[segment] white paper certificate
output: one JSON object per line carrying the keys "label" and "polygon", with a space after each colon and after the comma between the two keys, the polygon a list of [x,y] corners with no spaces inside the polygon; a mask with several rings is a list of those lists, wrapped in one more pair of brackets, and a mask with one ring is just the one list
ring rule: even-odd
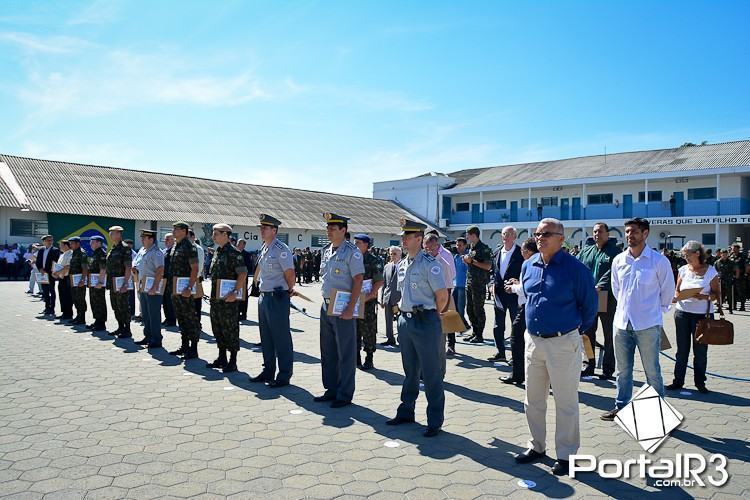
{"label": "white paper certificate", "polygon": [[[229,293],[235,290],[236,284],[236,280],[222,279],[219,282],[219,292],[218,296],[223,299],[227,297]],[[243,290],[241,289],[235,292],[235,299],[243,299]]]}
{"label": "white paper certificate", "polygon": [[[349,302],[351,297],[351,292],[337,291],[336,294],[333,306],[333,315],[339,316],[343,313],[347,306]],[[355,306],[353,314],[354,318],[355,317],[359,316],[359,300]]]}
{"label": "white paper certificate", "polygon": [[37,272],[36,275],[37,282],[41,284],[49,284],[49,276],[45,273],[41,272]]}
{"label": "white paper certificate", "polygon": [[63,265],[57,262],[54,262],[53,265],[53,272],[59,273],[64,267]]}
{"label": "white paper certificate", "polygon": [[373,280],[371,279],[367,279],[362,282],[361,294],[366,295],[364,296],[368,295],[372,292],[373,284]]}
{"label": "white paper certificate", "polygon": [[[124,281],[125,277],[123,276],[121,277],[115,277],[115,288],[116,290],[120,290],[124,284]],[[133,290],[134,290],[134,284],[131,275],[131,278],[128,283],[128,291]]]}
{"label": "white paper certificate", "polygon": [[[144,279],[144,285],[142,291],[144,293],[148,293],[153,287],[155,278],[149,276]],[[164,291],[166,280],[162,279],[159,285],[158,289],[156,293],[160,295],[164,293]]]}
{"label": "white paper certificate", "polygon": [[78,287],[81,283],[82,279],[85,286],[86,282],[86,281],[82,274],[75,274],[71,275],[72,282],[72,286],[74,287]]}
{"label": "white paper certificate", "polygon": [[[93,287],[97,287],[99,284],[99,273],[89,274],[89,286],[93,288]],[[106,282],[106,277],[105,280]]]}
{"label": "white paper certificate", "polygon": [[[181,294],[188,287],[190,279],[189,277],[177,277],[176,280],[174,294]],[[191,289],[191,292],[194,296],[197,292],[197,281]]]}

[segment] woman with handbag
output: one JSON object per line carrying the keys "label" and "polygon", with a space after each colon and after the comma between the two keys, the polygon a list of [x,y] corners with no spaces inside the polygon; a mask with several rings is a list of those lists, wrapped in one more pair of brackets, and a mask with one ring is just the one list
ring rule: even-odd
{"label": "woman with handbag", "polygon": [[[712,319],[715,308],[713,300],[721,301],[719,277],[715,268],[707,263],[703,246],[698,241],[689,241],[682,247],[682,253],[688,264],[679,267],[674,302],[676,310],[674,314],[677,346],[675,371],[673,383],[664,388],[668,390],[678,390],[683,387],[686,373],[688,359],[692,344],[693,356],[694,380],[696,387],[701,394],[710,392],[705,386],[708,344],[696,342],[696,329],[700,320],[708,317]],[[700,290],[686,298],[689,290]]]}

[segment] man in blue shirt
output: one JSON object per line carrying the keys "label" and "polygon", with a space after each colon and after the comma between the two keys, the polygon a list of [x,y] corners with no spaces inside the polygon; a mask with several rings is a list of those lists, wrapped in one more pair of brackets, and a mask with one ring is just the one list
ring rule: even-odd
{"label": "man in blue shirt", "polygon": [[465,318],[466,294],[466,285],[468,268],[467,264],[463,261],[463,256],[468,253],[468,243],[465,237],[460,237],[456,239],[456,247],[457,253],[454,257],[454,262],[456,270],[455,282],[452,293],[457,312],[458,312],[465,326],[465,330],[469,330],[469,325]]}
{"label": "man in blue shirt", "polygon": [[517,463],[528,463],[544,457],[546,449],[546,420],[547,398],[551,384],[556,406],[556,425],[555,444],[557,459],[551,471],[556,475],[568,474],[569,456],[576,453],[580,445],[578,390],[582,360],[582,345],[580,334],[590,328],[596,319],[598,300],[591,272],[574,257],[561,250],[564,240],[564,226],[558,219],[546,218],[541,220],[534,234],[540,251],[522,264],[521,281],[527,299],[526,310],[527,331],[525,335],[526,393],[525,411],[531,437],[526,451],[516,456]]}

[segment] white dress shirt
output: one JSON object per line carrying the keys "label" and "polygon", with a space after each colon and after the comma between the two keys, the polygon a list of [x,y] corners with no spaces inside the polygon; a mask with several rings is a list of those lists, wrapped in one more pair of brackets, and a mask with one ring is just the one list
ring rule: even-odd
{"label": "white dress shirt", "polygon": [[500,252],[501,256],[500,261],[500,276],[504,279],[506,273],[508,269],[509,263],[511,256],[515,250],[516,246],[515,244],[508,250],[505,249],[504,244],[501,248]]}
{"label": "white dress shirt", "polygon": [[629,322],[636,331],[663,325],[662,314],[669,310],[675,289],[675,283],[671,266],[667,258],[647,246],[638,258],[634,258],[629,249],[615,256],[612,262],[611,284],[613,293],[618,301],[613,323],[616,328],[626,330]]}
{"label": "white dress shirt", "polygon": [[526,304],[526,297],[523,289],[523,285],[522,283],[518,283],[518,284],[511,285],[511,292],[517,294],[518,296],[518,303],[519,307]]}

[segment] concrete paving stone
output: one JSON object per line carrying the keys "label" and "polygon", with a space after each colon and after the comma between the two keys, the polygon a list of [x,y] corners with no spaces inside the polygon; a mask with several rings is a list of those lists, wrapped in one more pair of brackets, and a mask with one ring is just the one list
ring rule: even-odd
{"label": "concrete paving stone", "polygon": [[343,494],[344,492],[341,486],[324,484],[320,484],[305,490],[306,496],[310,498],[321,499],[329,499],[336,498]]}
{"label": "concrete paving stone", "polygon": [[189,498],[206,492],[207,485],[203,483],[191,482],[188,481],[167,487],[168,495],[183,498]]}

